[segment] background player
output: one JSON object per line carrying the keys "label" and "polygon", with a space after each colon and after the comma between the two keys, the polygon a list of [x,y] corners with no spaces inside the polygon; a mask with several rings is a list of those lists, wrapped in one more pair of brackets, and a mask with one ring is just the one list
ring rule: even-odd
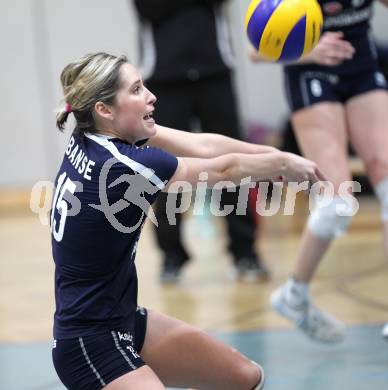
{"label": "background player", "polygon": [[[387,82],[379,68],[375,45],[370,38],[370,21],[372,14],[373,0],[347,2],[343,0],[334,3],[330,1],[319,1],[324,15],[323,36],[311,53],[297,63],[288,65],[284,67],[285,87],[288,101],[292,110],[292,123],[299,145],[305,156],[318,164],[332,183],[337,194],[342,183],[352,179],[348,163],[348,140],[365,165],[366,171],[381,204],[381,216],[384,224],[385,250],[388,256],[388,103]],[[275,310],[292,321],[304,332],[313,339],[328,342],[334,342],[342,340],[344,336],[344,325],[340,322],[316,308],[309,295],[309,285],[321,260],[328,248],[332,240],[345,232],[350,222],[350,216],[342,216],[337,213],[337,207],[346,206],[345,202],[337,195],[326,207],[317,207],[310,216],[302,237],[292,277],[272,295],[271,301]],[[251,53],[252,60],[261,60],[256,54]]]}
{"label": "background player", "polygon": [[[134,3],[141,19],[140,29],[142,69],[146,84],[160,99],[157,109],[153,115],[158,123],[164,126],[188,130],[192,128],[193,119],[199,120],[202,128],[211,130],[236,139],[242,139],[232,78],[232,71],[234,60],[231,48],[225,6],[228,0],[193,0],[187,1],[165,0],[135,0]],[[245,214],[238,216],[235,210],[226,216],[228,239],[228,249],[232,257],[234,268],[240,280],[253,281],[267,277],[268,273],[255,249],[256,217],[255,213],[249,206]],[[189,259],[189,254],[183,242],[181,232],[182,215],[177,215],[177,224],[171,225],[167,217],[166,206],[166,195],[162,194],[159,198],[155,210],[159,225],[155,228],[158,244],[163,253],[163,262],[161,276],[162,282],[177,282],[182,267]],[[225,190],[222,195],[222,204],[237,205],[239,190],[229,192]]]}

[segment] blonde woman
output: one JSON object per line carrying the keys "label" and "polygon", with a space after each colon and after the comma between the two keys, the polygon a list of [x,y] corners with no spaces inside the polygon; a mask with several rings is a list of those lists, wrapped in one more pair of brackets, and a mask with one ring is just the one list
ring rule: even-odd
{"label": "blonde woman", "polygon": [[56,267],[55,277],[56,310],[54,318],[54,333],[53,362],[59,377],[68,389],[163,389],[167,386],[203,389],[262,389],[264,380],[263,370],[240,353],[184,322],[138,306],[135,258],[137,244],[146,215],[153,219],[152,211],[147,207],[155,201],[159,193],[184,182],[195,187],[201,173],[206,172],[209,186],[226,179],[237,184],[250,175],[254,181],[283,175],[286,180],[315,182],[322,178],[316,164],[306,159],[265,146],[254,145],[213,134],[193,134],[158,126],[153,120],[156,98],[143,84],[139,72],[122,56],[118,57],[103,53],[88,55],[66,66],[61,75],[66,106],[58,115],[57,124],[61,130],[71,112],[76,118],[76,127],[68,145],[56,181],[51,221],[53,255]]}

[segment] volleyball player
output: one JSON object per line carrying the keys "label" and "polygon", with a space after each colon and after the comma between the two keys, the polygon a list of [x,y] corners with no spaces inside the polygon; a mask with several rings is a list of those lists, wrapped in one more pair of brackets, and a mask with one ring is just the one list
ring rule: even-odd
{"label": "volleyball player", "polygon": [[[323,36],[312,52],[297,62],[284,67],[285,88],[292,115],[292,123],[296,137],[304,155],[318,164],[334,186],[336,197],[323,207],[318,207],[311,213],[302,237],[294,270],[287,282],[272,294],[271,300],[273,308],[279,313],[295,323],[300,329],[313,339],[324,342],[339,342],[345,337],[345,327],[343,323],[324,313],[315,306],[309,294],[309,287],[318,266],[333,239],[345,233],[351,219],[350,214],[342,215],[336,210],[349,205],[338,195],[341,184],[352,179],[347,154],[349,140],[358,155],[364,162],[369,179],[381,204],[381,218],[384,225],[385,251],[388,256],[388,103],[387,82],[379,68],[375,45],[370,35],[373,0],[335,1],[319,0],[324,16]],[[261,60],[256,54],[251,53],[252,60]]]}
{"label": "volleyball player", "polygon": [[315,163],[298,156],[282,152],[270,147],[254,145],[215,134],[193,134],[156,125],[153,119],[155,97],[143,84],[138,71],[122,56],[118,57],[103,53],[88,55],[66,66],[62,72],[61,79],[66,105],[58,114],[57,125],[62,130],[70,113],[75,117],[76,127],[71,137],[57,176],[51,219],[53,256],[55,263],[55,298],[53,361],[59,377],[68,389],[162,389],[166,386],[205,389],[262,389],[264,380],[263,370],[240,353],[184,322],[137,306],[137,278],[135,260],[137,244],[146,215],[154,217],[149,206],[155,201],[159,193],[184,182],[195,186],[200,173],[207,172],[209,187],[220,181],[228,180],[238,184],[242,178],[250,176],[256,181],[281,175],[287,180],[315,182],[323,178]]}

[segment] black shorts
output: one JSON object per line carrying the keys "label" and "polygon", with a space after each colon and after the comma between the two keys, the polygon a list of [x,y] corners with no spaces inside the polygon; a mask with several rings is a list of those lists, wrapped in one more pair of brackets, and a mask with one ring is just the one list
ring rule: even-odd
{"label": "black shorts", "polygon": [[285,86],[288,103],[292,112],[322,102],[339,102],[344,103],[351,98],[366,92],[378,89],[387,89],[387,83],[383,73],[377,69],[365,71],[355,74],[345,75],[347,74],[339,74],[330,71],[330,67],[323,70],[316,70],[314,67],[310,68],[304,66],[299,69],[295,68],[285,70]]}
{"label": "black shorts", "polygon": [[94,390],[101,389],[109,383],[122,376],[145,365],[139,354],[140,354],[144,342],[147,322],[147,311],[143,308],[138,308],[136,312],[136,318],[133,331],[126,329],[116,329],[93,335],[89,335],[71,339],[54,340],[52,355],[54,366],[59,377],[66,388],[73,390],[89,389]]}

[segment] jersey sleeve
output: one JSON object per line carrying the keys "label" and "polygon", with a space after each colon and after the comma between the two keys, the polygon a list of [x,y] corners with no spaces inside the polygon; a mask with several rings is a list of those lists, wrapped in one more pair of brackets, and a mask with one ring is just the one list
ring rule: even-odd
{"label": "jersey sleeve", "polygon": [[154,172],[154,175],[162,181],[165,186],[174,174],[177,168],[178,162],[177,157],[161,149],[149,146],[143,146],[137,150],[137,156],[136,160],[144,166]]}
{"label": "jersey sleeve", "polygon": [[117,154],[113,148],[111,151],[116,158],[121,162],[131,169],[135,173],[139,174],[161,190],[166,186],[168,182],[174,174],[177,168],[178,162],[177,157],[161,149],[145,145],[141,147],[133,146],[118,142],[113,142],[118,153]]}

